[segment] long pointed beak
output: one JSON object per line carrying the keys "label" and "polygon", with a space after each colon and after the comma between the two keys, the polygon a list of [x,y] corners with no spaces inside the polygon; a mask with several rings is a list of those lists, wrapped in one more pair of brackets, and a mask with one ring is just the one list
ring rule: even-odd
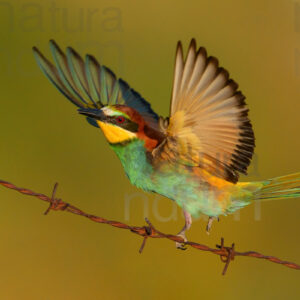
{"label": "long pointed beak", "polygon": [[101,109],[84,108],[80,108],[78,109],[78,113],[79,113],[86,116],[90,117],[94,119],[103,120],[105,119],[105,115],[102,111]]}

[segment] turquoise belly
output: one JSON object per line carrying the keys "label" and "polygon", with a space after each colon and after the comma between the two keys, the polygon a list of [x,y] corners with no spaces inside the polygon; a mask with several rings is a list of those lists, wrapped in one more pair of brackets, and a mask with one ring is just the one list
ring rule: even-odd
{"label": "turquoise belly", "polygon": [[120,160],[128,177],[132,184],[146,191],[153,192],[160,194],[175,201],[178,205],[182,207],[194,216],[196,216],[202,213],[212,216],[217,216],[221,214],[222,210],[215,198],[215,193],[206,183],[202,182],[184,167],[180,165],[175,165],[167,163],[158,169],[154,169],[147,159],[145,149],[142,141],[136,139],[125,145],[115,144],[110,146],[116,153]]}

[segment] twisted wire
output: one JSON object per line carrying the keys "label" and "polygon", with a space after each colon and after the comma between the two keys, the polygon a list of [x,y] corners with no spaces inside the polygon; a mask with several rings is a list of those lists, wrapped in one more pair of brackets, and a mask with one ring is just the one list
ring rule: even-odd
{"label": "twisted wire", "polygon": [[239,252],[235,250],[235,244],[232,244],[230,247],[224,246],[224,240],[222,237],[220,245],[216,245],[216,248],[212,248],[206,245],[190,241],[184,241],[182,237],[170,234],[166,234],[161,232],[153,226],[151,222],[146,218],[145,220],[148,225],[139,227],[128,225],[119,221],[109,220],[95,215],[89,214],[74,206],[55,197],[58,184],[55,183],[51,197],[48,196],[25,188],[18,187],[11,183],[6,181],[0,180],[0,185],[10,189],[12,189],[26,195],[33,196],[41,200],[49,203],[49,206],[45,212],[47,215],[51,210],[62,211],[66,211],[81,216],[85,217],[94,222],[105,224],[115,227],[128,230],[143,237],[143,241],[139,251],[141,254],[148,238],[164,238],[176,242],[182,243],[198,250],[209,252],[219,256],[221,260],[225,265],[222,272],[224,276],[231,261],[238,256],[244,256],[262,259],[288,267],[293,269],[300,270],[300,265],[292,262],[282,260],[273,256],[264,255],[255,251]]}

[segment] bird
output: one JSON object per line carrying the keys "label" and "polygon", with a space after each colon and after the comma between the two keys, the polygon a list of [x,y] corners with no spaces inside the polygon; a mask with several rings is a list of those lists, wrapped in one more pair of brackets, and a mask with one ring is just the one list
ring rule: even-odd
{"label": "bird", "polygon": [[34,56],[41,70],[52,83],[70,102],[76,106],[79,114],[85,117],[88,123],[102,131],[111,148],[120,160],[126,174],[132,184],[145,191],[159,194],[170,199],[183,209],[185,224],[178,234],[184,242],[176,243],[177,248],[185,251],[186,231],[190,229],[193,217],[203,214],[209,217],[205,231],[210,232],[213,220],[231,214],[255,201],[294,198],[300,198],[300,172],[260,181],[246,182],[239,181],[240,174],[247,174],[247,170],[252,158],[255,146],[255,138],[245,99],[236,82],[230,78],[229,72],[219,65],[218,59],[208,55],[204,47],[197,47],[195,39],[192,39],[185,55],[180,40],[176,48],[174,73],[169,116],[165,117],[158,115],[147,101],[126,82],[104,65],[99,63],[93,55],[87,54],[84,59],[71,47],[67,47],[64,53],[54,40],[49,40],[50,48],[53,58],[53,63],[42,54],[37,47],[32,47]]}

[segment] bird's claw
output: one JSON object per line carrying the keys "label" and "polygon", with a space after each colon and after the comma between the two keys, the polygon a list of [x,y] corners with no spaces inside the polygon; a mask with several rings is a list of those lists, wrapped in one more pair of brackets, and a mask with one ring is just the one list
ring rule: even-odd
{"label": "bird's claw", "polygon": [[187,248],[185,242],[187,242],[187,239],[184,232],[182,233],[177,234],[177,236],[183,238],[184,242],[175,242],[176,246],[176,248],[182,250],[186,250]]}
{"label": "bird's claw", "polygon": [[210,233],[210,229],[211,231],[212,224],[215,219],[219,221],[219,217],[209,217],[208,220],[206,228],[206,232],[209,236]]}

